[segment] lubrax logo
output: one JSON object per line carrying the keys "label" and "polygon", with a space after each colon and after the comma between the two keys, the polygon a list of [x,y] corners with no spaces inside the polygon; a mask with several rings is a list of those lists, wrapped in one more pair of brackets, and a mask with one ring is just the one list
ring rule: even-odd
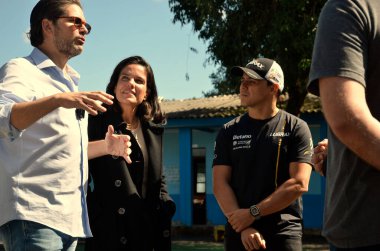
{"label": "lubrax logo", "polygon": [[265,66],[256,60],[253,60],[247,64],[252,64],[261,69],[265,68],[263,67]]}
{"label": "lubrax logo", "polygon": [[288,132],[284,133],[286,132],[276,132],[274,133],[270,133],[270,136],[273,137],[287,137],[291,134]]}

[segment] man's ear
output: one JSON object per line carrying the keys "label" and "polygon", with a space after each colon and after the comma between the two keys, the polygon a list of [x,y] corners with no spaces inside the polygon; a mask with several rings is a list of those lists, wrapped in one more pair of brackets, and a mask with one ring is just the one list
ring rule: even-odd
{"label": "man's ear", "polygon": [[271,91],[273,91],[277,93],[278,91],[279,93],[279,85],[277,84],[272,84],[271,87]]}
{"label": "man's ear", "polygon": [[53,30],[53,25],[52,21],[49,20],[45,18],[45,20],[44,18],[41,22],[42,30],[44,34],[50,33],[51,34]]}

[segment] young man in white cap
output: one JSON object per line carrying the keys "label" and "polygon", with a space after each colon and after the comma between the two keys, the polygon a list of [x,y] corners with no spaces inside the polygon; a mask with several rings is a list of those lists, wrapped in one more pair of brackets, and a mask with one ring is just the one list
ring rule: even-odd
{"label": "young man in white cap", "polygon": [[226,225],[225,240],[225,250],[253,250],[257,249],[302,251],[302,208],[301,195],[308,190],[308,186],[311,170],[312,140],[310,130],[304,121],[276,107],[279,95],[284,87],[284,77],[281,67],[273,60],[265,58],[257,58],[248,63],[246,67],[232,67],[232,75],[241,76],[240,91],[241,104],[247,108],[247,112],[225,124],[216,138],[213,166],[213,184],[214,193],[219,204],[228,221]]}

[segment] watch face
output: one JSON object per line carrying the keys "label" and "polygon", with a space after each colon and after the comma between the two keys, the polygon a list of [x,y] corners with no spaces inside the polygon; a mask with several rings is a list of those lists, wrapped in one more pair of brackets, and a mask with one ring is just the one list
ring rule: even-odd
{"label": "watch face", "polygon": [[250,207],[250,211],[251,215],[255,217],[259,215],[260,213],[260,211],[258,207],[254,205],[255,206],[252,206]]}

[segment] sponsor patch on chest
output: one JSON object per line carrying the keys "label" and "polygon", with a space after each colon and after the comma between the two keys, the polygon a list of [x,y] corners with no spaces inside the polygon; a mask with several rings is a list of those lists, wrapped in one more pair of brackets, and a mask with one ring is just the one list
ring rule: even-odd
{"label": "sponsor patch on chest", "polygon": [[242,149],[247,149],[251,148],[251,145],[252,135],[248,134],[244,135],[233,135],[232,146],[233,144],[233,150]]}

